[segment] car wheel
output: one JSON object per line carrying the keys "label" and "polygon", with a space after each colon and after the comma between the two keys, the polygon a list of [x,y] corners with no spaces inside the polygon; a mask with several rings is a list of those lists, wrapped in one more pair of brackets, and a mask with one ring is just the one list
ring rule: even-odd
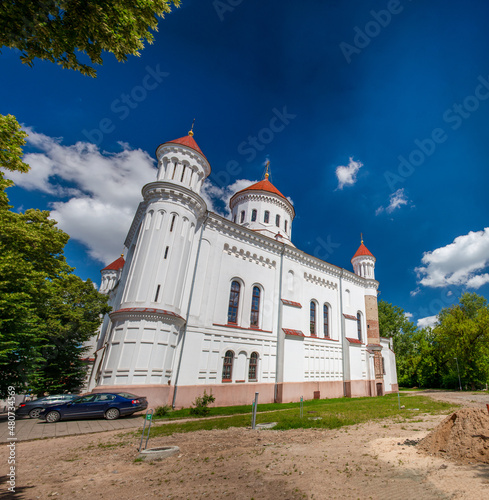
{"label": "car wheel", "polygon": [[46,421],[50,423],[54,423],[60,420],[61,416],[59,412],[57,411],[51,411],[46,414]]}
{"label": "car wheel", "polygon": [[42,409],[40,408],[33,408],[35,409],[30,410],[28,414],[30,418],[35,419],[33,418],[38,418]]}
{"label": "car wheel", "polygon": [[111,408],[105,412],[105,418],[108,420],[113,420],[117,419],[120,415],[120,413],[118,409],[116,408]]}

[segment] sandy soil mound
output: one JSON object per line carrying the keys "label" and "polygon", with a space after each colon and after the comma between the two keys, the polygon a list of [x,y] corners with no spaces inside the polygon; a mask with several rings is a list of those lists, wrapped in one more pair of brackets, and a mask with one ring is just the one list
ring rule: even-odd
{"label": "sandy soil mound", "polygon": [[430,454],[452,459],[459,462],[468,463],[476,461],[489,464],[489,413],[486,409],[465,408],[457,411],[448,417],[440,424],[418,444],[418,448]]}

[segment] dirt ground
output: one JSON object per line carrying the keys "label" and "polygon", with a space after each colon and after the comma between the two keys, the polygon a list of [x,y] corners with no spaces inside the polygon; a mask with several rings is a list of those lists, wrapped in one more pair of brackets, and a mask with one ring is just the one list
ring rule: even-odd
{"label": "dirt ground", "polygon": [[[489,466],[480,464],[462,464],[424,454],[413,445],[446,417],[420,414],[418,418],[403,422],[387,421],[350,426],[337,430],[298,430],[284,431],[240,429],[205,431],[151,439],[149,447],[178,446],[181,453],[157,462],[135,462],[139,438],[122,434],[118,431],[21,443],[17,445],[18,461],[17,498],[33,499],[62,498],[90,499],[103,498],[119,500],[156,497],[175,499],[222,499],[227,498],[248,500],[329,499],[487,499],[489,495]],[[489,398],[488,394],[461,396],[437,392],[434,397],[474,407],[484,407]],[[2,483],[1,499],[6,489]]]}

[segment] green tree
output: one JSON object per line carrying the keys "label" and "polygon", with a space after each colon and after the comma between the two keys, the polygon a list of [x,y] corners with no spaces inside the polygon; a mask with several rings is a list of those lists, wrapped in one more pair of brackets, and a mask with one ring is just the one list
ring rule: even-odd
{"label": "green tree", "polygon": [[[49,218],[49,212],[31,209],[22,214],[11,211],[4,189],[11,184],[2,175],[1,199],[6,203],[0,203],[0,373],[0,398],[5,395],[8,386],[14,386],[19,392],[31,387],[37,393],[76,389],[85,375],[80,357],[84,352],[83,343],[95,334],[100,323],[100,316],[109,310],[106,297],[98,293],[89,280],[85,282],[73,274],[73,269],[66,263],[63,250],[70,236],[56,227],[57,222]],[[24,137],[13,117],[0,117],[0,146],[2,166],[6,165],[9,170],[25,171],[28,167],[19,159]],[[17,131],[16,140],[6,134],[5,129]]]}
{"label": "green tree", "polygon": [[[0,115],[0,166],[9,171],[16,171],[27,172],[30,167],[21,160],[22,154],[22,149],[25,144],[27,135],[21,128],[15,117],[11,115]],[[12,181],[5,178],[4,174],[0,169],[0,206],[8,206],[8,199],[4,190],[13,185]]]}
{"label": "green tree", "polygon": [[433,342],[434,338],[431,329],[419,329],[407,318],[403,309],[381,300],[379,304],[379,325],[380,335],[384,337],[393,337],[397,368],[398,381],[400,386],[409,387],[434,387],[439,385],[439,365],[436,350]]}
{"label": "green tree", "polygon": [[443,375],[443,386],[458,387],[458,376],[455,358],[457,358],[463,387],[467,385],[473,389],[484,386],[489,380],[489,307],[486,299],[474,293],[465,293],[460,298],[458,304],[442,309],[438,316],[438,323],[434,329],[435,340],[440,353]]}
{"label": "green tree", "polygon": [[170,12],[172,4],[177,8],[180,4],[180,0],[140,0],[136,2],[129,0],[45,0],[34,2],[30,0],[18,0],[14,2],[5,1],[0,3],[0,47],[19,48],[21,61],[31,67],[35,58],[47,60],[59,64],[64,68],[78,70],[83,74],[96,77],[96,70],[79,59],[80,53],[86,54],[92,64],[102,64],[102,51],[113,52],[118,61],[126,61],[129,54],[139,56],[139,51],[144,48],[144,42],[153,43],[153,35],[150,30],[157,31],[158,18]]}

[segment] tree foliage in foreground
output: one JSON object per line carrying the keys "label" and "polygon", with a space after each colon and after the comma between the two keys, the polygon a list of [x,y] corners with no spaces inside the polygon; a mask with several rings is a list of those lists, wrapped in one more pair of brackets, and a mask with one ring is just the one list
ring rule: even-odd
{"label": "tree foliage in foreground", "polygon": [[432,387],[459,388],[459,371],[462,386],[473,389],[483,387],[489,382],[489,309],[486,299],[474,293],[465,293],[460,298],[458,304],[442,309],[438,315],[438,321],[434,328],[419,329],[406,318],[402,309],[384,301],[379,301],[379,321],[381,336],[393,336],[398,372],[398,381],[400,386],[411,387]]}
{"label": "tree foliage in foreground", "polygon": [[59,64],[64,68],[77,70],[86,75],[96,76],[95,68],[79,60],[80,53],[85,53],[92,64],[102,64],[102,51],[112,52],[119,61],[126,61],[129,54],[139,56],[139,50],[144,49],[144,42],[152,43],[153,35],[150,30],[157,31],[158,18],[170,12],[172,4],[178,8],[181,0],[140,0],[136,2],[129,0],[45,0],[33,2],[32,0],[18,0],[14,2],[6,1],[0,2],[0,47],[18,48],[21,52],[21,61],[31,67],[35,58],[47,60]]}
{"label": "tree foliage in foreground", "polygon": [[[79,388],[86,375],[86,367],[81,358],[84,352],[83,344],[95,334],[100,323],[100,315],[108,311],[107,298],[97,292],[89,279],[85,282],[73,274],[73,269],[66,263],[63,250],[70,236],[56,227],[57,222],[49,218],[49,212],[31,209],[19,214],[12,211],[4,190],[6,184],[12,184],[2,178],[1,199],[6,203],[0,203],[0,397],[6,394],[8,386],[14,386],[20,393],[30,388],[36,393],[73,391]],[[13,170],[25,171],[26,167],[21,161],[16,147],[22,148],[23,137],[19,133],[11,148],[12,141],[5,141],[5,125],[7,129],[15,128],[9,118],[0,116],[0,148],[2,164]]]}

